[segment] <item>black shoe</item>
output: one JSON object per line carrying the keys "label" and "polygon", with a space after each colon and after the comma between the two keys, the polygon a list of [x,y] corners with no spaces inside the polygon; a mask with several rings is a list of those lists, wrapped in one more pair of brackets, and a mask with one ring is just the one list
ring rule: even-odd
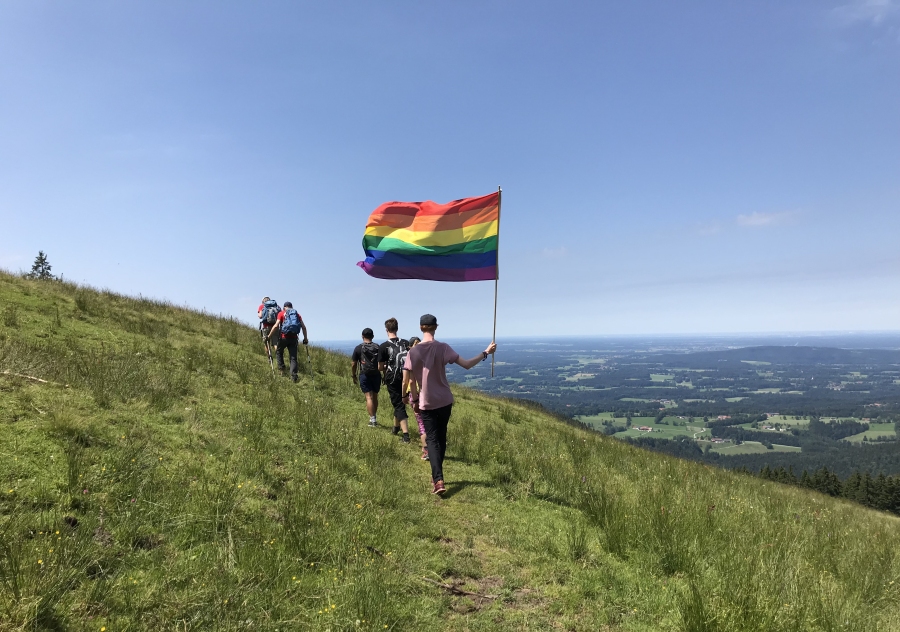
{"label": "black shoe", "polygon": [[395,426],[392,429],[392,435],[396,435],[399,433],[400,429],[399,427]]}
{"label": "black shoe", "polygon": [[404,433],[401,439],[404,444],[409,444],[410,442],[410,438],[408,433]]}

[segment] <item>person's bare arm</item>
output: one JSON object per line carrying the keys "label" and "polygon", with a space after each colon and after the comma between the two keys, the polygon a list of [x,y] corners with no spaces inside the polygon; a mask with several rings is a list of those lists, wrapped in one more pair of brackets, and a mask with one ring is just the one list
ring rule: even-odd
{"label": "person's bare arm", "polygon": [[272,327],[268,336],[268,338],[271,342],[272,337],[278,332],[280,332],[280,323],[276,321],[276,324]]}
{"label": "person's bare arm", "polygon": [[303,341],[302,341],[304,345],[308,344],[308,338],[307,329],[304,322],[301,321],[301,327],[303,334]]}
{"label": "person's bare arm", "polygon": [[351,364],[351,372],[354,382],[357,381],[358,369],[358,362],[354,360]]}
{"label": "person's bare arm", "polygon": [[456,364],[467,370],[469,370],[487,357],[495,352],[496,348],[496,343],[492,342],[484,352],[470,359],[457,358]]}
{"label": "person's bare arm", "polygon": [[[403,395],[403,399],[413,405],[413,410],[419,413],[419,390],[417,387],[416,381],[412,378],[412,372],[408,369],[403,369],[403,385],[400,391]],[[406,389],[410,389],[407,394]]]}
{"label": "person's bare arm", "polygon": [[413,399],[418,399],[418,390],[416,382],[412,378],[412,372],[404,368],[403,373],[402,392],[404,396]]}

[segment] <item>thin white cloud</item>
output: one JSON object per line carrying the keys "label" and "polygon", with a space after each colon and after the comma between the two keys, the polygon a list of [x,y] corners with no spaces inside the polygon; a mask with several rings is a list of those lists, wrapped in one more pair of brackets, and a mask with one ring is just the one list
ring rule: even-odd
{"label": "thin white cloud", "polygon": [[709,236],[719,234],[722,230],[722,224],[718,221],[712,221],[711,222],[701,223],[696,226],[697,233],[701,236]]}
{"label": "thin white cloud", "polygon": [[773,213],[754,212],[749,214],[744,214],[738,215],[735,221],[740,227],[758,228],[772,226],[782,224],[792,217],[793,213],[789,212]]}
{"label": "thin white cloud", "polygon": [[558,248],[544,248],[541,253],[542,257],[549,259],[559,259],[565,257],[567,254],[567,248],[563,246]]}
{"label": "thin white cloud", "polygon": [[895,0],[858,0],[834,8],[832,12],[837,21],[847,26],[860,23],[865,23],[877,26],[882,24],[894,17],[900,16],[900,3]]}

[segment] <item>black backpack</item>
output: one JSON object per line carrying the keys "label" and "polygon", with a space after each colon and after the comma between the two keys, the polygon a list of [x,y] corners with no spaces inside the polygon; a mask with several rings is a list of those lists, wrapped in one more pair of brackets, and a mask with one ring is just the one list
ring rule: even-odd
{"label": "black backpack", "polygon": [[407,340],[403,339],[398,339],[394,340],[389,340],[387,348],[389,353],[385,375],[386,382],[393,382],[402,376],[403,366],[409,351],[409,344]]}
{"label": "black backpack", "polygon": [[378,372],[378,364],[379,346],[376,344],[371,342],[369,343],[363,343],[360,347],[360,368],[362,373],[369,373]]}

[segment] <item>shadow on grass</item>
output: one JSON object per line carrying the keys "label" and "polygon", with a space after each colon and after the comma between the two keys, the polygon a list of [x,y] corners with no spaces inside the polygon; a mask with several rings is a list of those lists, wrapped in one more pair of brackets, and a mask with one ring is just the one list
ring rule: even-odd
{"label": "shadow on grass", "polygon": [[451,498],[469,486],[477,487],[490,488],[495,487],[491,483],[480,481],[470,481],[464,480],[462,481],[452,481],[447,486],[447,491],[440,497],[443,499],[447,499]]}

